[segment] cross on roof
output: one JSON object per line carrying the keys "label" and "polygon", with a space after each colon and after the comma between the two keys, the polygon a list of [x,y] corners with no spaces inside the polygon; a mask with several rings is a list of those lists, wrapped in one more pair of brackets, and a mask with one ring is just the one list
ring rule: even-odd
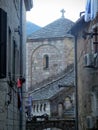
{"label": "cross on roof", "polygon": [[64,17],[65,10],[63,9],[61,10],[62,16],[63,19]]}

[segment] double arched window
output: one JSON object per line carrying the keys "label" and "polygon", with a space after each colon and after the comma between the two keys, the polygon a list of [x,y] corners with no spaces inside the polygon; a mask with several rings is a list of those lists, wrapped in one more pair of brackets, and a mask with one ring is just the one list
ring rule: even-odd
{"label": "double arched window", "polygon": [[44,55],[43,58],[43,67],[44,69],[48,69],[49,67],[49,56],[48,55]]}

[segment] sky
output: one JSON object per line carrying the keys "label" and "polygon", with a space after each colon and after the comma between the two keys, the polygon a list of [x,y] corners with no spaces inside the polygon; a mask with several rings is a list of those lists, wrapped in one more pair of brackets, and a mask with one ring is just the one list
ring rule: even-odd
{"label": "sky", "polygon": [[31,22],[42,27],[43,27],[52,22],[60,18],[61,18],[62,15],[60,11],[63,9],[65,10],[64,17],[65,15],[65,18],[72,20],[74,23],[79,17],[80,12],[84,11],[85,10],[85,6],[86,0],[33,0],[33,8],[29,11],[26,13],[26,20]]}

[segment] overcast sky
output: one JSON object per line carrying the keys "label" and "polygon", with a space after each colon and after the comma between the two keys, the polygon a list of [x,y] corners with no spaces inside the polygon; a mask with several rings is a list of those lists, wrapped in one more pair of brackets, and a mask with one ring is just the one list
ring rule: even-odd
{"label": "overcast sky", "polygon": [[26,17],[27,21],[30,21],[38,25],[43,27],[44,26],[54,21],[55,20],[59,19],[61,17],[61,13],[60,10],[64,9],[65,11],[65,18],[67,18],[75,22],[79,17],[80,12],[84,11],[85,10],[85,6],[86,0],[33,0],[33,9],[32,7],[31,11],[27,12]]}

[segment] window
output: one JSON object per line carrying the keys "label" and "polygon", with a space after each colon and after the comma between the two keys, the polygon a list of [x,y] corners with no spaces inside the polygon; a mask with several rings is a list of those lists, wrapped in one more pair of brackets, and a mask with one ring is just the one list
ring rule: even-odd
{"label": "window", "polygon": [[63,116],[63,103],[59,103],[58,106],[58,116],[61,117]]}
{"label": "window", "polygon": [[44,69],[48,69],[49,67],[49,56],[48,55],[44,55],[43,60],[43,67]]}
{"label": "window", "polygon": [[15,80],[15,76],[16,66],[16,44],[14,39],[13,41],[13,51],[12,58],[13,56],[12,60],[13,58],[12,63],[13,61],[12,67],[13,79],[14,80]]}
{"label": "window", "polygon": [[10,75],[11,73],[11,29],[9,27],[8,38],[8,71]]}
{"label": "window", "polygon": [[0,8],[0,78],[5,78],[6,76],[6,46],[7,32],[7,13],[3,10]]}
{"label": "window", "polygon": [[98,12],[98,1],[96,0],[87,0],[85,13],[85,17],[84,17],[86,22],[90,22],[88,21],[95,19],[96,16]]}
{"label": "window", "polygon": [[43,110],[46,111],[46,104],[44,104],[44,106]]}
{"label": "window", "polygon": [[37,111],[38,113],[39,109],[39,105],[37,104],[36,112]]}
{"label": "window", "polygon": [[94,53],[98,53],[98,28],[96,28],[98,27],[94,28],[93,33],[95,33],[95,35],[93,37],[93,43]]}
{"label": "window", "polygon": [[94,115],[98,117],[98,91],[95,90],[92,94],[91,96],[91,100],[92,106],[91,105],[92,109],[92,112]]}
{"label": "window", "polygon": [[35,112],[35,105],[33,105],[33,112]]}
{"label": "window", "polygon": [[96,116],[98,116],[98,92],[96,92],[96,103],[95,101],[96,105]]}
{"label": "window", "polygon": [[70,109],[72,106],[72,104],[71,97],[66,97],[65,100],[65,104],[64,102],[65,108],[66,110]]}
{"label": "window", "polygon": [[40,111],[42,111],[42,104],[40,104]]}

